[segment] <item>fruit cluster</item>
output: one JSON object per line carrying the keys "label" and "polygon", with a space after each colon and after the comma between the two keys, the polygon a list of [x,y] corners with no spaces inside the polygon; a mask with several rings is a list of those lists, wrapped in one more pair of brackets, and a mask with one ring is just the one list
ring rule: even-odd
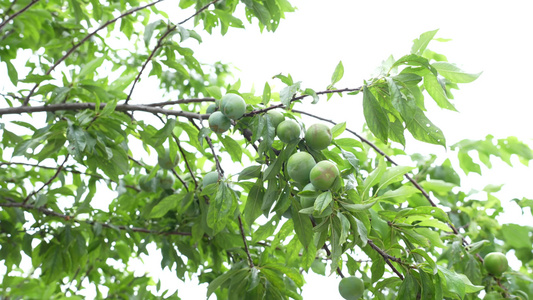
{"label": "fruit cluster", "polygon": [[207,113],[211,114],[208,120],[209,126],[212,131],[218,134],[220,134],[228,130],[231,126],[231,120],[237,120],[241,118],[246,111],[246,104],[243,98],[237,94],[229,93],[224,96],[219,100],[215,101],[215,104],[211,104],[207,109]]}

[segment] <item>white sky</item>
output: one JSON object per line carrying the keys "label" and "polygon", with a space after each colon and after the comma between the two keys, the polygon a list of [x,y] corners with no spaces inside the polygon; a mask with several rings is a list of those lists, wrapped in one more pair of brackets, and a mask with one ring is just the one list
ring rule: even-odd
{"label": "white sky", "polygon": [[[533,4],[529,1],[509,1],[505,3],[493,1],[363,1],[333,0],[327,1],[307,0],[292,0],[298,11],[286,16],[275,33],[259,33],[257,26],[247,24],[247,30],[231,28],[226,36],[222,37],[218,34],[211,36],[203,35],[204,42],[200,45],[191,40],[187,46],[193,48],[200,63],[220,61],[232,64],[241,70],[236,76],[243,82],[242,92],[249,90],[253,83],[260,94],[265,81],[278,90],[283,87],[279,80],[271,80],[273,75],[290,73],[296,81],[302,81],[302,86],[312,88],[316,91],[324,90],[330,82],[331,74],[341,59],[345,70],[344,78],[335,87],[359,87],[381,62],[391,54],[398,58],[409,52],[413,39],[426,31],[440,28],[437,37],[454,39],[448,43],[431,42],[429,49],[442,53],[469,72],[484,72],[478,80],[454,92],[456,106],[461,113],[447,112],[429,104],[428,117],[443,130],[449,145],[465,138],[482,139],[488,134],[501,138],[513,135],[531,144],[533,123],[531,116],[533,97],[529,90],[531,85],[529,72],[533,69],[533,19],[531,15]],[[533,170],[517,164],[516,169],[498,165],[496,170],[484,170],[483,177],[474,175],[469,178],[468,186],[479,189],[489,183],[506,185],[498,196],[504,203],[515,197],[533,197],[533,193],[529,188],[533,178]],[[351,129],[360,131],[362,124],[361,95],[341,98],[335,97],[327,103],[322,99],[323,105],[305,106],[305,110],[316,113],[339,122],[346,121]],[[307,283],[304,287],[304,299],[341,299],[337,291],[337,277],[306,276]],[[198,286],[196,281],[180,283],[169,270],[156,275],[166,280],[164,286],[177,289],[182,300],[204,299],[206,285]],[[407,146],[406,152],[438,153],[443,155],[442,147],[424,145],[415,142]],[[531,215],[526,219],[521,218],[518,210],[514,207],[502,221],[524,223],[531,222]],[[145,267],[160,266],[160,255],[144,258]],[[168,0],[157,6],[163,10],[174,11],[178,1]],[[136,88],[137,93],[149,81],[145,80]],[[145,271],[139,267],[138,271],[141,275]],[[426,97],[427,105],[432,100]],[[185,23],[188,29],[192,23]],[[148,86],[146,94],[151,95]]]}

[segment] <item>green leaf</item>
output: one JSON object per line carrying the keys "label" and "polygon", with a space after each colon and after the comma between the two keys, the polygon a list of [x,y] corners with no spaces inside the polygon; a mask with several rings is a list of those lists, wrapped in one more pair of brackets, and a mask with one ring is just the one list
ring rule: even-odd
{"label": "green leaf", "polygon": [[381,159],[376,169],[373,170],[364,181],[363,183],[362,200],[364,201],[368,198],[368,194],[371,187],[378,183],[380,181],[383,174],[386,170],[386,164],[385,164],[383,159]]}
{"label": "green leaf", "polygon": [[173,194],[164,198],[154,207],[152,209],[150,213],[149,218],[160,218],[164,216],[167,212],[176,208],[180,200],[181,196],[177,194]]}
{"label": "green leaf", "polygon": [[[101,56],[103,57],[96,58],[85,64],[82,67],[79,74],[78,73],[79,78],[83,78],[87,77],[87,75],[93,75],[98,67],[100,67],[105,60],[105,56]],[[88,77],[92,78],[92,76]]]}
{"label": "green leaf", "polygon": [[220,87],[216,86],[209,86],[205,88],[208,94],[212,97],[216,99],[221,99],[222,97],[222,93],[220,89]]}
{"label": "green leaf", "polygon": [[447,182],[440,180],[427,180],[429,181],[424,181],[419,184],[425,189],[425,190],[434,192],[440,194],[445,194],[452,190],[456,185],[452,183]]}
{"label": "green leaf", "polygon": [[211,295],[215,291],[223,284],[228,280],[237,275],[238,273],[247,271],[247,269],[240,268],[238,268],[243,266],[241,266],[235,266],[235,267],[219,276],[212,281],[210,283],[208,287],[207,288],[207,297],[208,299]]}
{"label": "green leaf", "polygon": [[11,82],[16,86],[18,82],[18,73],[16,69],[13,65],[9,60],[7,60],[5,61],[8,73],[8,77],[9,77]]}
{"label": "green leaf", "polygon": [[429,95],[433,98],[438,105],[442,108],[448,109],[453,111],[457,111],[451,102],[449,102],[447,95],[446,97],[446,92],[444,88],[438,80],[436,76],[432,74],[428,74],[423,76],[424,80],[424,86]]}
{"label": "green leaf", "polygon": [[428,255],[427,251],[417,248],[419,249],[415,249],[411,250],[411,251],[412,254],[416,254],[421,256],[425,259],[427,264],[431,267],[433,271],[432,273],[433,275],[437,274],[437,265],[433,259]]}
{"label": "green leaf", "polygon": [[382,257],[378,257],[378,258],[373,260],[372,262],[371,269],[372,276],[371,278],[373,283],[377,281],[382,278],[385,270],[385,261]]}
{"label": "green leaf", "polygon": [[453,82],[458,83],[468,83],[472,82],[478,78],[482,73],[482,72],[476,74],[472,73],[467,73],[462,70],[454,64],[443,61],[439,61],[441,62],[436,62],[431,65],[438,71],[440,75]]}
{"label": "green leaf", "polygon": [[342,79],[344,72],[344,68],[341,60],[339,62],[336,67],[333,74],[332,73],[331,83],[328,87],[327,89],[329,90],[330,89],[338,82]]}
{"label": "green leaf", "polygon": [[147,45],[148,47],[151,38],[156,27],[157,27],[164,22],[162,20],[158,20],[149,24],[144,27],[144,33],[143,37],[145,45]]}
{"label": "green leaf", "polygon": [[378,189],[380,190],[384,188],[390,184],[400,181],[403,179],[404,175],[414,169],[416,169],[414,167],[404,166],[397,166],[386,169],[386,170],[381,177]]}
{"label": "green leaf", "polygon": [[223,230],[232,215],[236,206],[236,198],[234,192],[229,188],[225,182],[221,182],[218,186],[217,193],[214,201],[210,203],[208,212],[207,217],[207,225],[213,229],[213,233],[216,234]]}
{"label": "green leaf", "polygon": [[399,289],[397,297],[399,299],[417,299],[417,294],[419,293],[420,289],[420,288],[416,280],[412,274],[410,273],[415,271],[410,271],[405,277]]}
{"label": "green leaf", "polygon": [[351,204],[342,202],[338,202],[347,210],[353,212],[358,212],[367,210],[376,204],[379,200],[379,198],[376,199],[367,203],[361,204]]}
{"label": "green leaf", "polygon": [[467,151],[461,150],[458,153],[459,164],[461,168],[465,173],[467,175],[471,172],[477,173],[481,175],[481,168],[479,164],[475,163]]}
{"label": "green leaf", "polygon": [[404,185],[401,186],[401,187],[395,190],[390,190],[386,192],[378,197],[380,200],[391,201],[395,203],[402,203],[407,199],[410,197],[415,194],[420,193],[420,190],[412,186]]}
{"label": "green leaf", "polygon": [[312,97],[313,99],[312,104],[314,104],[318,103],[319,99],[318,95],[316,93],[313,89],[307,88],[302,92],[302,95],[308,95]]}
{"label": "green leaf", "polygon": [[301,206],[299,202],[294,198],[292,198],[291,213],[292,211],[292,218],[294,225],[294,230],[299,240],[304,247],[308,247],[312,240],[313,236],[313,229],[312,231],[313,226],[310,219],[307,215],[300,214]]}
{"label": "green leaf", "polygon": [[316,199],[314,203],[314,210],[318,212],[320,214],[328,207],[332,200],[332,195],[330,191],[326,191],[326,192],[321,193]]}
{"label": "green leaf", "polygon": [[368,126],[370,130],[377,138],[386,143],[388,139],[389,124],[389,120],[386,112],[381,106],[376,99],[370,90],[365,86],[363,88],[363,112]]}
{"label": "green leaf", "polygon": [[396,216],[397,219],[404,217],[406,217],[416,215],[425,215],[432,216],[437,219],[441,220],[443,222],[449,222],[449,220],[448,216],[441,208],[428,206],[418,206],[420,207],[402,209]]}
{"label": "green leaf", "polygon": [[530,240],[529,236],[531,232],[531,229],[527,227],[514,224],[504,224],[501,229],[501,233],[505,240],[505,244],[515,249],[525,248],[526,249],[532,249],[532,244]]}
{"label": "green leaf", "polygon": [[234,140],[229,136],[225,135],[220,138],[220,140],[225,148],[227,153],[228,153],[234,162],[240,162],[242,158],[242,148],[239,144],[239,143]]}
{"label": "green leaf", "polygon": [[293,97],[296,94],[300,87],[300,82],[296,82],[295,84],[288,86],[284,88],[280,91],[280,99],[283,105],[287,107],[289,107]]}
{"label": "green leaf", "polygon": [[316,261],[315,259],[311,265],[311,270],[317,274],[325,276],[326,268],[326,263],[325,263],[320,260],[316,259]]}
{"label": "green leaf", "polygon": [[264,189],[261,181],[258,181],[251,189],[248,195],[243,213],[244,215],[245,221],[248,226],[251,226],[256,219],[262,214],[261,206],[263,201],[264,193]]}
{"label": "green leaf", "polygon": [[442,266],[438,265],[437,268],[438,268],[439,276],[443,279],[445,280],[446,284],[447,291],[457,294],[462,300],[464,297],[466,292],[466,288],[465,283],[461,277],[456,273]]}
{"label": "green leaf", "polygon": [[422,54],[427,47],[429,43],[434,37],[435,35],[438,31],[438,29],[435,30],[426,32],[421,34],[419,38],[413,41],[413,45],[411,49],[411,53],[414,54]]}
{"label": "green leaf", "polygon": [[255,178],[259,178],[261,174],[261,165],[254,165],[247,167],[240,172],[238,177],[238,181],[251,179]]}
{"label": "green leaf", "polygon": [[421,109],[412,101],[404,98],[395,82],[391,79],[387,78],[392,103],[395,109],[400,113],[402,118],[403,118],[407,128],[415,139],[433,144],[445,146],[446,142],[445,138],[441,130],[436,126],[426,117]]}
{"label": "green leaf", "polygon": [[334,139],[344,132],[346,128],[346,122],[342,122],[335,125],[331,128],[332,138]]}
{"label": "green leaf", "polygon": [[263,90],[262,99],[262,103],[265,105],[267,105],[269,102],[271,98],[271,89],[268,83],[269,82],[265,82],[265,85]]}
{"label": "green leaf", "polygon": [[359,235],[362,242],[362,247],[365,247],[368,241],[368,230],[362,221],[357,218],[353,218],[355,221],[357,225],[357,231]]}
{"label": "green leaf", "polygon": [[433,75],[437,76],[438,73],[437,73],[436,69],[432,67],[427,59],[421,56],[414,54],[409,54],[411,55],[406,55],[397,60],[391,67],[391,70],[398,66],[405,65],[420,66],[430,71]]}
{"label": "green leaf", "polygon": [[[176,119],[173,119],[169,118],[168,120],[167,118],[165,125],[153,135],[154,143],[153,141],[152,146],[157,147],[158,147],[163,144],[163,143],[172,133],[176,125]],[[106,107],[107,109],[107,104]]]}

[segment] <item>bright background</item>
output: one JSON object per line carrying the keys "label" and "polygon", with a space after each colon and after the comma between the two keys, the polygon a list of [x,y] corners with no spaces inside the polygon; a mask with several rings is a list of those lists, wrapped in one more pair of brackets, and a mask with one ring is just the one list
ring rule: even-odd
{"label": "bright background", "polygon": [[[293,0],[292,4],[298,8],[295,13],[288,14],[274,33],[259,32],[258,26],[246,24],[246,30],[231,28],[224,37],[219,34],[203,35],[203,43],[199,45],[193,40],[189,44],[200,62],[229,62],[239,70],[234,76],[242,82],[241,92],[247,92],[254,88],[260,95],[267,80],[274,91],[279,91],[284,85],[278,80],[273,80],[272,75],[290,73],[295,81],[302,81],[302,87],[325,91],[337,62],[342,61],[345,70],[343,79],[336,84],[336,88],[359,87],[390,54],[397,58],[409,53],[413,40],[426,31],[440,29],[435,37],[453,40],[445,43],[434,41],[427,48],[446,55],[449,61],[472,73],[484,72],[475,82],[459,86],[461,90],[453,92],[455,97],[454,103],[459,113],[440,109],[426,96],[427,117],[443,130],[449,146],[463,139],[483,139],[488,133],[500,138],[515,136],[531,145],[533,121],[530,117],[533,106],[533,97],[529,90],[531,83],[529,73],[533,68],[533,19],[531,15],[533,4],[529,1],[510,1],[505,3],[489,1],[353,1],[345,0],[315,1]],[[501,199],[503,204],[509,204],[505,215],[498,219],[503,223],[531,224],[533,219],[529,213],[523,216],[517,205],[509,202],[516,197],[532,197],[533,168],[524,166],[513,160],[515,168],[497,162],[490,171],[482,167],[483,175],[471,174],[462,180],[464,190],[481,190],[487,184],[505,184],[501,191],[495,195]],[[328,103],[323,96],[319,105],[297,105],[296,107],[339,122],[346,121],[350,129],[360,132],[363,125],[362,96],[332,97]],[[303,290],[304,299],[342,299],[337,291],[338,278],[334,275],[326,277],[311,273],[305,277],[307,282]],[[206,284],[198,286],[194,277],[190,282],[182,283],[175,279],[172,272],[167,270],[153,275],[166,278],[164,286],[178,289],[178,295],[185,300],[205,298]],[[407,143],[406,152],[443,155],[452,155],[441,147],[423,144],[411,139]],[[160,265],[159,255],[144,258],[145,266]],[[175,1],[160,4],[161,9],[171,12]],[[147,95],[151,94],[149,82],[145,80]],[[518,260],[511,260],[511,266],[518,267]],[[172,21],[183,20],[183,14]]]}
{"label": "bright background", "polygon": [[[484,71],[479,79],[454,91],[455,105],[460,113],[441,110],[426,96],[429,119],[442,129],[449,146],[465,138],[482,139],[489,133],[499,138],[515,136],[531,145],[533,120],[530,116],[533,106],[530,72],[533,68],[533,19],[531,15],[533,4],[529,1],[509,1],[505,3],[492,1],[405,1],[291,0],[297,11],[286,16],[275,33],[260,33],[255,23],[244,30],[231,28],[226,36],[202,34],[204,42],[199,45],[192,39],[185,41],[185,46],[192,48],[198,61],[206,63],[220,61],[231,64],[239,70],[234,76],[242,81],[241,92],[249,92],[254,86],[259,95],[267,80],[275,92],[284,87],[280,81],[271,79],[273,75],[290,73],[295,81],[302,81],[302,87],[325,91],[337,62],[342,61],[345,69],[343,80],[336,84],[336,88],[359,87],[390,54],[397,58],[409,53],[412,43],[421,33],[439,28],[437,38],[452,38],[450,42],[431,42],[428,49],[447,55],[449,62],[456,63],[466,71],[474,73]],[[463,190],[481,189],[488,184],[506,184],[496,196],[508,204],[508,210],[499,220],[506,223],[533,224],[533,219],[530,214],[522,216],[518,206],[509,202],[516,197],[533,198],[533,168],[523,166],[514,159],[515,167],[511,168],[502,163],[495,163],[492,170],[482,169],[483,176],[472,174],[463,180]],[[184,283],[177,280],[174,271],[159,269],[161,256],[153,246],[150,256],[142,256],[142,262],[131,267],[138,276],[148,272],[157,279],[161,278],[163,289],[178,290],[178,295],[185,300],[204,299],[207,285],[199,285],[195,277]],[[297,105],[296,107],[339,122],[346,121],[350,129],[360,132],[363,124],[362,97],[358,96],[335,97],[327,103],[324,96],[318,105]],[[304,288],[303,299],[341,299],[337,291],[338,278],[334,275],[326,277],[311,273]],[[153,79],[144,79],[137,87],[133,100],[141,102],[144,97],[159,102],[154,95],[160,94]],[[410,139],[407,143],[406,152],[443,155],[453,155],[441,147],[419,143]],[[171,14],[176,12],[177,0],[166,0],[156,7]],[[175,22],[183,20],[193,12],[172,17]],[[100,204],[104,210],[113,198],[112,194]],[[93,294],[90,289],[85,292],[89,300]],[[517,260],[511,260],[511,266],[517,267]],[[189,29],[192,23],[185,23]]]}

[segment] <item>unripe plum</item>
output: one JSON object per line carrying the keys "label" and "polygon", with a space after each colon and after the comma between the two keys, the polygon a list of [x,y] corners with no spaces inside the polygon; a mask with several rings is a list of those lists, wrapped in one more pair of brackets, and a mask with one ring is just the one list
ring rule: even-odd
{"label": "unripe plum", "polygon": [[177,165],[179,161],[179,155],[180,154],[176,153],[174,158],[173,159],[170,157],[169,150],[170,149],[166,148],[163,153],[158,153],[158,163],[160,167],[160,168],[168,170],[174,169]]}
{"label": "unripe plum", "polygon": [[508,266],[508,262],[506,257],[503,253],[497,252],[494,252],[487,254],[484,259],[484,263],[483,263],[486,270],[491,274],[497,276],[501,276],[502,273],[507,270]]}
{"label": "unripe plum", "polygon": [[357,300],[363,295],[364,291],[364,282],[359,278],[352,276],[346,277],[340,280],[338,288],[340,295],[347,300]]}
{"label": "unripe plum", "polygon": [[276,132],[277,130],[277,135],[280,140],[285,143],[289,143],[296,140],[300,138],[300,126],[295,121],[288,119],[290,120],[285,120],[280,123],[277,127]]}
{"label": "unripe plum", "polygon": [[316,163],[312,155],[306,152],[299,152],[292,155],[289,158],[287,162],[287,171],[290,178],[299,183],[305,184],[309,182],[310,174],[311,169],[316,165]]}
{"label": "unripe plum", "polygon": [[327,148],[331,143],[332,139],[332,135],[331,131],[329,127],[323,124],[312,124],[307,130],[305,134],[305,139],[309,147],[315,150],[319,151]]}
{"label": "unripe plum", "polygon": [[309,177],[312,184],[319,190],[327,190],[331,188],[336,180],[340,177],[340,173],[336,165],[329,161],[320,161],[311,169]]}
{"label": "unripe plum", "polygon": [[246,111],[246,104],[243,98],[237,94],[229,93],[222,97],[220,104],[220,111],[227,117],[234,120],[240,119]]}
{"label": "unripe plum", "polygon": [[209,118],[208,121],[210,129],[214,132],[220,134],[226,131],[230,128],[231,124],[231,122],[229,118],[225,116],[222,112],[218,111],[212,113]]}

